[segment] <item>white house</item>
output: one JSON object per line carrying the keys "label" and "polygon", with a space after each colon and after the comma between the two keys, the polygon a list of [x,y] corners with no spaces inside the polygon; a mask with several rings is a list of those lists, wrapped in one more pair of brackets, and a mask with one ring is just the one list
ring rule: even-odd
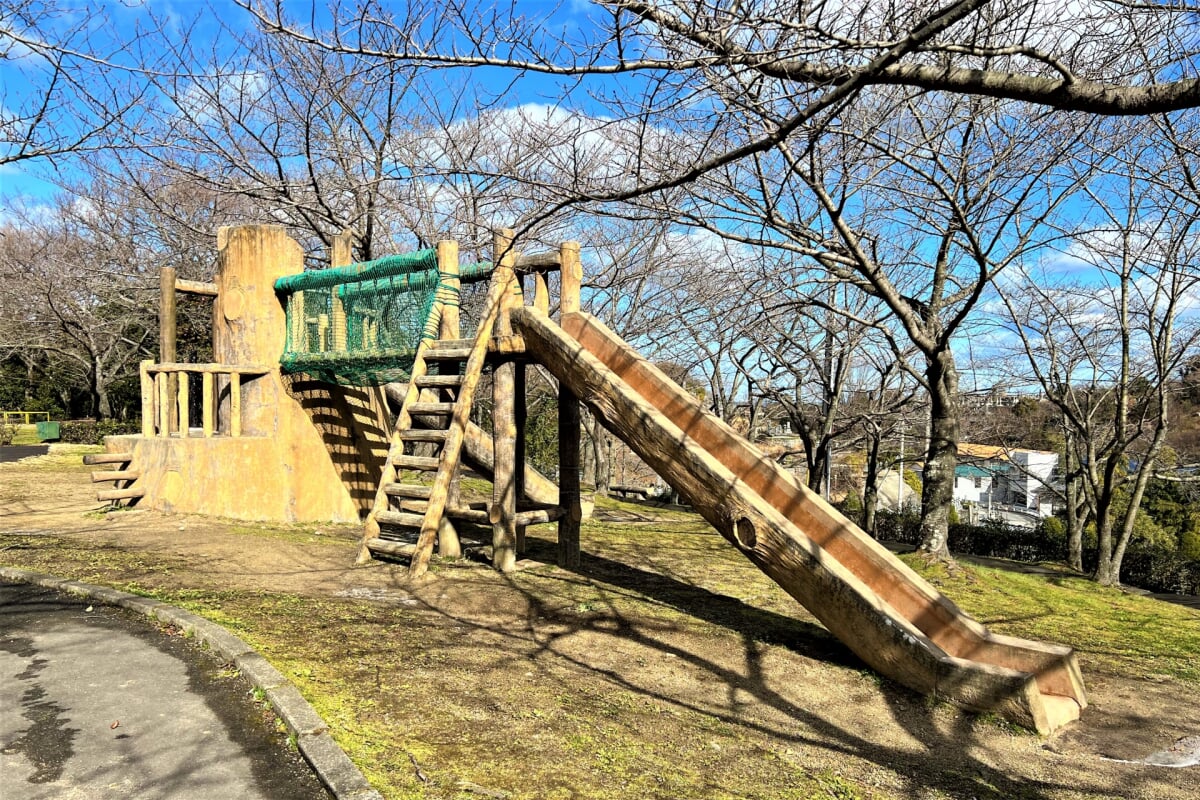
{"label": "white house", "polygon": [[1051,495],[1046,488],[1057,465],[1058,454],[1051,452],[962,443],[958,447],[959,464],[956,468],[954,498],[960,506],[973,505],[972,515],[979,514],[978,518],[999,518],[1011,523],[1032,526],[1041,518],[1052,515]]}

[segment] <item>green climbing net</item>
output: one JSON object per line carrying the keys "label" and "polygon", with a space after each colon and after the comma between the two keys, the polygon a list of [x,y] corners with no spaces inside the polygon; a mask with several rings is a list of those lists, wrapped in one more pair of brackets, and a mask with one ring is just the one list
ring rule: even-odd
{"label": "green climbing net", "polygon": [[[459,303],[459,293],[437,269],[436,250],[430,249],[337,268],[310,271],[281,278],[275,282],[275,290],[286,298],[287,338],[281,365],[284,373],[305,373],[325,382],[356,386],[370,386],[408,379],[419,342],[437,338],[440,315],[434,309]],[[491,271],[491,264],[481,263],[460,269],[460,279],[465,282],[483,280]]]}

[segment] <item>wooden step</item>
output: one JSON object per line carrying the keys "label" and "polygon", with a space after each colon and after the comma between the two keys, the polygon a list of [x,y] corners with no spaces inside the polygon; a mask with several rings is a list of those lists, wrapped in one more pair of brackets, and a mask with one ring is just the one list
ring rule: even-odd
{"label": "wooden step", "polygon": [[366,541],[366,545],[369,551],[374,554],[380,554],[402,558],[411,558],[416,551],[416,544],[390,541],[378,538],[373,538]]}
{"label": "wooden step", "polygon": [[109,470],[107,471],[95,471],[91,473],[91,479],[93,483],[128,480],[132,481],[140,477],[140,471],[136,470]]}
{"label": "wooden step", "polygon": [[128,453],[101,453],[97,454],[88,454],[83,456],[83,464],[90,466],[117,463],[127,463],[132,461],[132,454]]}
{"label": "wooden step", "polygon": [[411,442],[436,442],[440,443],[445,441],[448,435],[448,431],[440,429],[412,429],[400,432],[400,437],[402,441]]}
{"label": "wooden step", "polygon": [[388,495],[394,497],[405,498],[422,499],[427,500],[430,496],[432,487],[428,486],[398,483],[391,483],[384,486],[384,492]]}
{"label": "wooden step", "polygon": [[445,402],[417,402],[407,405],[407,411],[412,415],[451,415],[456,404]]}
{"label": "wooden step", "polygon": [[416,379],[417,386],[423,388],[456,388],[460,386],[462,382],[463,376],[455,374],[449,375],[436,375],[426,374]]}
{"label": "wooden step", "polygon": [[424,516],[428,508],[428,501],[416,499],[402,499],[397,500],[399,511],[417,514]]}
{"label": "wooden step", "polygon": [[488,511],[484,509],[478,509],[467,507],[447,507],[445,511],[445,515],[452,519],[465,521],[483,525],[490,524]]}
{"label": "wooden step", "polygon": [[428,471],[437,471],[440,463],[440,459],[431,457],[423,457],[407,455],[399,455],[393,458],[393,464],[398,468],[404,468]]}
{"label": "wooden step", "polygon": [[140,498],[144,496],[145,492],[144,488],[126,488],[122,489],[103,490],[97,492],[97,501],[110,501]]}
{"label": "wooden step", "polygon": [[375,516],[376,520],[382,524],[419,529],[422,526],[424,519],[423,515],[403,512],[383,511],[378,511]]}
{"label": "wooden step", "polygon": [[425,360],[434,362],[455,361],[467,361],[473,344],[472,340],[460,339],[458,340],[440,340],[433,342],[430,348],[425,352]]}

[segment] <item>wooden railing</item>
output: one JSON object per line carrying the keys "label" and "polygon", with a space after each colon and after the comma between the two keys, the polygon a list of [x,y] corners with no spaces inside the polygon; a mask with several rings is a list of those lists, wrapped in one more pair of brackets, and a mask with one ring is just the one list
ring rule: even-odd
{"label": "wooden railing", "polygon": [[[191,375],[200,375],[201,417],[201,430],[204,437],[219,435],[238,437],[242,435],[241,385],[243,376],[257,377],[271,372],[270,367],[219,364],[161,363],[147,360],[140,363],[142,414],[142,435],[147,437],[190,436]],[[229,421],[227,430],[220,430],[217,411],[219,400],[216,392],[227,382],[219,380],[222,376],[227,378],[229,405]]]}

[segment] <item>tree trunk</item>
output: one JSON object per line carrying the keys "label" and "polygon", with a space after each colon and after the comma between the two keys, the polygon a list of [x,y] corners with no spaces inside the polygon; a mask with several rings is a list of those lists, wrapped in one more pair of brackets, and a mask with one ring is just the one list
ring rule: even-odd
{"label": "tree trunk", "polygon": [[607,449],[608,433],[597,417],[593,414],[592,419],[591,436],[594,461],[594,482],[596,494],[604,496],[608,494],[611,479],[610,470],[610,464]]}
{"label": "tree trunk", "polygon": [[957,402],[957,373],[948,347],[926,361],[926,375],[929,388],[930,410],[930,433],[922,484],[922,506],[920,527],[922,540],[920,550],[938,558],[949,558],[948,537],[949,516],[953,503],[953,494],[959,435],[959,422]]}
{"label": "tree trunk", "polygon": [[874,537],[876,524],[876,507],[878,500],[878,466],[880,442],[881,438],[878,431],[874,431],[868,434],[866,469],[863,494],[862,526],[863,530]]}

